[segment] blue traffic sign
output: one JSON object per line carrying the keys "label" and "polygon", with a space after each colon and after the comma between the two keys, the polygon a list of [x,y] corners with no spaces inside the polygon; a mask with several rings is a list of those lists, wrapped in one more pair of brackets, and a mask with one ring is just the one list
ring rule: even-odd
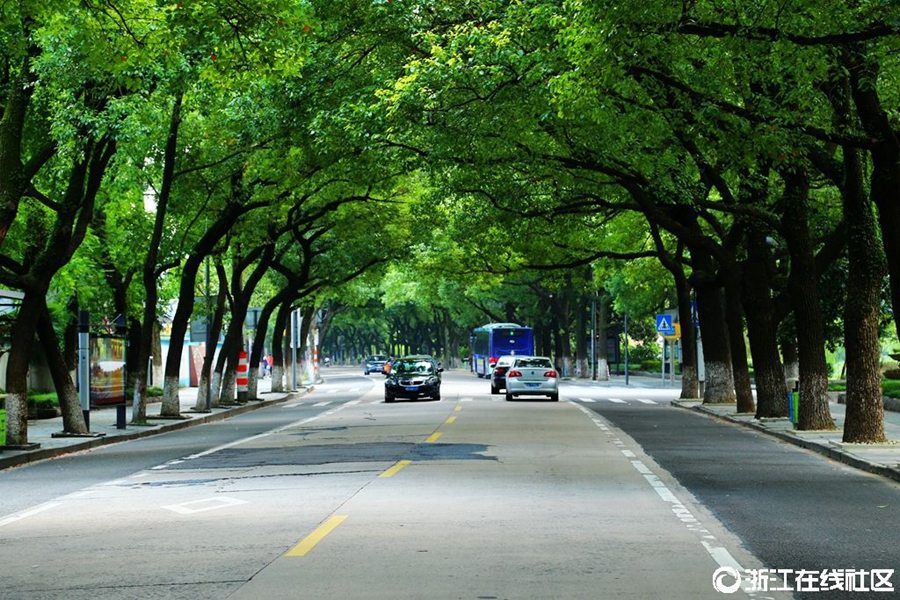
{"label": "blue traffic sign", "polygon": [[668,334],[670,335],[675,333],[675,329],[673,323],[673,319],[672,315],[664,314],[658,314],[656,317],[656,331],[661,334],[665,335]]}

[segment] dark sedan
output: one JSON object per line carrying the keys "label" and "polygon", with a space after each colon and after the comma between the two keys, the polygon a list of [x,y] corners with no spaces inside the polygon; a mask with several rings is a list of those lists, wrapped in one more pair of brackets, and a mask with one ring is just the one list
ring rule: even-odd
{"label": "dark sedan", "polygon": [[415,399],[425,397],[440,401],[441,374],[442,370],[433,357],[426,355],[414,355],[396,359],[391,362],[391,369],[385,379],[385,402],[392,402],[397,398],[406,398]]}

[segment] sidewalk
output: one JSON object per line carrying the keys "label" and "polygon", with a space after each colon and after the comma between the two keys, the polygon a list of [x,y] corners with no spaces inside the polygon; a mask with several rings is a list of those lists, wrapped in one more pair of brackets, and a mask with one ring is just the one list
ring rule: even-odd
{"label": "sidewalk", "polygon": [[125,409],[125,429],[118,429],[118,411],[116,407],[93,408],[90,412],[90,436],[67,437],[63,435],[62,417],[28,421],[28,443],[37,447],[27,450],[13,450],[0,447],[0,470],[108,444],[139,438],[224,419],[299,397],[308,393],[313,388],[309,387],[290,392],[270,392],[270,380],[259,380],[258,385],[259,401],[213,408],[210,413],[193,411],[197,400],[197,388],[180,388],[179,397],[183,419],[159,418],[161,405],[159,401],[147,404],[147,419],[150,424],[145,426],[131,425],[130,420],[132,410],[129,404]]}

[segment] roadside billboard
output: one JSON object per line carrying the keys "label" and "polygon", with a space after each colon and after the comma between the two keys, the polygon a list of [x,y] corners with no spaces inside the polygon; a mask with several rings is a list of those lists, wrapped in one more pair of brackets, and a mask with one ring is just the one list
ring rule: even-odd
{"label": "roadside billboard", "polygon": [[126,403],[125,342],[124,338],[113,336],[91,336],[90,377],[90,406],[108,406]]}

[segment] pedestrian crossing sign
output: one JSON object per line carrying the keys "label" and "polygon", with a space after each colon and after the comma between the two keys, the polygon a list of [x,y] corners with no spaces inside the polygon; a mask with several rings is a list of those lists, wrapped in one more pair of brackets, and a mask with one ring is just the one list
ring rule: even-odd
{"label": "pedestrian crossing sign", "polygon": [[672,315],[666,314],[658,314],[656,317],[656,331],[661,334],[666,335],[672,335],[675,333],[675,329]]}

